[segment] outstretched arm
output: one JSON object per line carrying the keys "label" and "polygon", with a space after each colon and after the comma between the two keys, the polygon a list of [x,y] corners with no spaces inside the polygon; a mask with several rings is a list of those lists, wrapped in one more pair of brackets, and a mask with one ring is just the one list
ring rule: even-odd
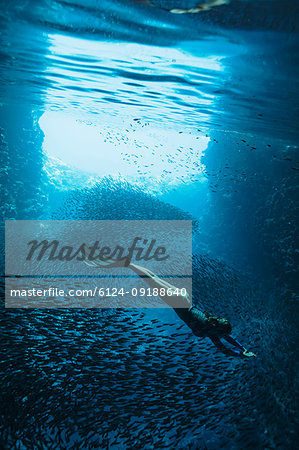
{"label": "outstretched arm", "polygon": [[235,356],[240,357],[243,355],[243,351],[239,350],[235,350],[228,348],[222,343],[218,337],[210,337],[210,338],[216,347],[223,353],[228,356]]}
{"label": "outstretched arm", "polygon": [[235,339],[232,336],[228,335],[224,337],[225,340],[236,347],[237,348],[238,348],[243,351],[245,351],[246,350],[244,346],[241,344]]}
{"label": "outstretched arm", "polygon": [[221,350],[225,355],[230,356],[245,357],[249,357],[256,356],[254,353],[249,351],[231,336],[225,336],[224,339],[240,350],[236,350],[228,348],[222,343],[218,337],[210,337],[215,346]]}

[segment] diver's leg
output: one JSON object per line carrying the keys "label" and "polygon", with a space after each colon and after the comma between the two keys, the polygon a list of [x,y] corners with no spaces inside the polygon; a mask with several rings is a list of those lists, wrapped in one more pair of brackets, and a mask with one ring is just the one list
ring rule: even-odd
{"label": "diver's leg", "polygon": [[[132,269],[135,273],[145,280],[148,285],[153,288],[157,288],[159,289],[164,288],[167,294],[159,297],[169,305],[173,307],[174,295],[178,299],[176,300],[180,302],[181,308],[191,308],[191,303],[188,294],[182,295],[176,295],[179,290],[177,287],[165,281],[146,268],[130,263],[128,267]],[[168,295],[167,291],[173,292],[173,295]]]}
{"label": "diver's leg", "polygon": [[148,269],[141,266],[140,266],[130,263],[128,267],[129,267],[138,275],[142,278],[145,278],[145,281],[153,287],[163,287],[167,289],[177,289],[175,286],[158,277],[158,276]]}
{"label": "diver's leg", "polygon": [[128,258],[124,258],[119,260],[111,259],[97,259],[89,261],[88,259],[84,259],[84,263],[91,267],[96,268],[115,268],[128,267],[130,261]]}
{"label": "diver's leg", "polygon": [[132,269],[137,275],[144,279],[149,286],[153,288],[165,289],[165,295],[160,296],[161,299],[166,302],[169,306],[173,307],[174,295],[179,303],[180,301],[180,308],[191,308],[191,303],[188,294],[182,294],[178,295],[179,288],[165,281],[146,268],[130,263],[129,258],[125,258],[121,260],[106,259],[108,260],[101,260],[97,259],[93,261],[83,260],[86,264],[94,268],[107,268],[124,267],[128,267]]}

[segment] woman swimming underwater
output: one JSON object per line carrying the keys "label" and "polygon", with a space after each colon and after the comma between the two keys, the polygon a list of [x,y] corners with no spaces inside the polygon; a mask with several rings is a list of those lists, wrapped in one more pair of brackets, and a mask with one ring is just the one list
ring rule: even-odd
{"label": "woman swimming underwater", "polygon": [[[83,261],[90,266],[100,268],[127,267],[133,270],[139,276],[144,279],[151,288],[165,289],[167,294],[160,298],[172,307],[174,294],[182,306],[179,308],[173,308],[176,313],[180,318],[192,331],[194,335],[203,338],[208,337],[218,349],[228,356],[246,357],[257,356],[247,350],[236,340],[230,334],[232,329],[230,323],[225,319],[214,316],[206,312],[203,312],[196,307],[192,306],[188,294],[176,295],[181,290],[158,277],[152,272],[144,267],[133,264],[128,258],[118,260],[105,260]],[[226,347],[219,338],[225,339],[233,348]]]}

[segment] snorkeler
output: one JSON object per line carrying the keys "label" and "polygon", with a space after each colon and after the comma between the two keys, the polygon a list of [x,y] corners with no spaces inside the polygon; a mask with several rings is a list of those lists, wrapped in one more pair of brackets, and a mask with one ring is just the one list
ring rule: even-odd
{"label": "snorkeler", "polygon": [[[203,338],[208,337],[221,352],[228,356],[246,357],[257,356],[249,351],[230,335],[232,329],[230,323],[225,319],[216,317],[193,306],[191,304],[188,294],[185,294],[177,295],[180,290],[176,287],[158,277],[151,271],[143,267],[134,264],[127,258],[119,260],[105,260],[87,261],[83,261],[90,266],[99,268],[126,267],[132,269],[135,273],[146,281],[151,288],[166,289],[165,295],[161,296],[161,299],[166,302],[171,307],[173,303],[174,294],[182,306],[179,308],[173,308],[176,313],[180,318],[192,331],[194,335]],[[221,341],[220,338],[224,339],[235,348],[226,347]]]}
{"label": "snorkeler", "polygon": [[192,8],[167,8],[163,6],[160,4],[158,5],[153,2],[155,1],[149,0],[134,0],[135,2],[144,3],[154,7],[159,8],[170,13],[177,14],[193,14],[209,10],[213,7],[216,6],[220,6],[229,3],[230,0],[208,0],[198,3]]}

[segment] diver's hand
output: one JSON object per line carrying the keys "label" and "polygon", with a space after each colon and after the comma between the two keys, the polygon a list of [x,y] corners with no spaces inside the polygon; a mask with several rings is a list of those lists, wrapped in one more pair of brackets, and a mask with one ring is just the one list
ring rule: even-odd
{"label": "diver's hand", "polygon": [[242,356],[247,357],[256,357],[256,353],[255,355],[254,353],[249,351],[246,349],[245,349],[242,354]]}

